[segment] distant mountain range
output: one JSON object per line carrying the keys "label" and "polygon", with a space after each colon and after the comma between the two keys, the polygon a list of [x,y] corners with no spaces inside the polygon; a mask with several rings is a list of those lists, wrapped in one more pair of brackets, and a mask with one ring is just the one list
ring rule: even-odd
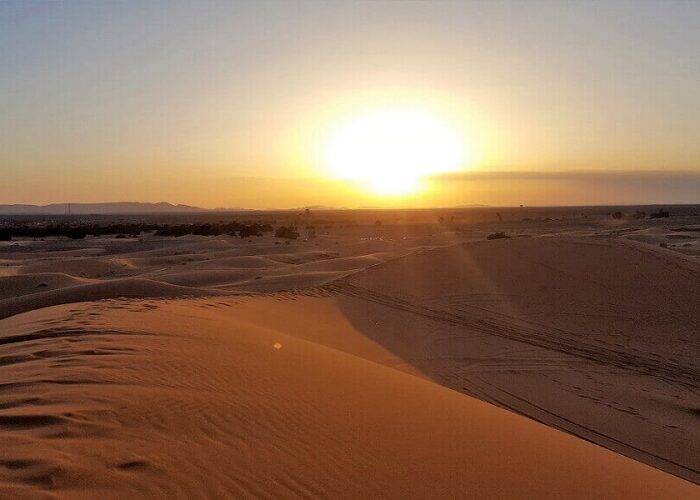
{"label": "distant mountain range", "polygon": [[0,205],[0,214],[5,215],[63,215],[67,214],[82,215],[113,214],[138,214],[161,213],[181,213],[204,212],[211,210],[198,207],[180,204],[176,205],[165,202],[153,203],[131,202],[115,202],[113,203],[59,203],[40,206],[24,204],[8,205]]}

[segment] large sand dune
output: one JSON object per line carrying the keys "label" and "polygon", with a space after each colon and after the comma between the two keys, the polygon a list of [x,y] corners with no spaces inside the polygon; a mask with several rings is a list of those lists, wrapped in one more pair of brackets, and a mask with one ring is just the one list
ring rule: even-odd
{"label": "large sand dune", "polygon": [[451,231],[430,235],[374,227],[286,244],[267,237],[244,241],[229,237],[144,238],[140,241],[97,238],[80,241],[27,241],[2,250],[0,277],[0,353],[0,496],[153,497],[336,497],[683,498],[700,497],[700,490],[690,483],[471,397],[520,413],[696,483],[700,481],[698,414],[700,407],[700,270],[694,256],[624,239],[629,233],[568,232],[572,237],[537,237],[482,241],[484,231],[460,236]]}
{"label": "large sand dune", "polygon": [[[172,301],[111,301],[54,307],[3,320],[0,366],[4,381],[0,385],[0,492],[4,497],[33,498],[60,496],[99,498],[150,497],[193,498],[247,497],[420,498],[473,497],[524,498],[690,498],[699,494],[695,486],[588,443],[419,378],[297,336],[299,323],[278,329],[256,326],[257,315],[236,314],[237,303],[193,299]],[[342,320],[338,310],[320,309],[319,320],[337,323],[347,350],[357,343],[360,353],[383,351]],[[275,315],[274,304],[266,304],[266,313]]]}
{"label": "large sand dune", "polygon": [[363,333],[441,384],[515,410],[698,482],[700,478],[700,435],[697,417],[700,407],[700,268],[697,263],[661,249],[655,250],[630,243],[542,238],[478,242],[412,254],[331,284],[329,288],[342,295],[340,306],[350,321]]}

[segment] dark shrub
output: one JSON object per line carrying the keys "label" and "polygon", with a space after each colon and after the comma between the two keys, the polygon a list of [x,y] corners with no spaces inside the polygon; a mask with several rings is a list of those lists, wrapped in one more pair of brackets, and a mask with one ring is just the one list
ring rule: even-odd
{"label": "dark shrub", "polygon": [[299,238],[299,234],[295,226],[280,226],[275,232],[274,236],[278,238],[291,239],[295,239]]}
{"label": "dark shrub", "polygon": [[85,230],[81,228],[71,228],[66,230],[65,235],[66,236],[71,239],[84,239],[87,234]]}
{"label": "dark shrub", "polygon": [[241,238],[247,238],[251,236],[262,236],[262,233],[258,232],[257,228],[253,226],[243,226],[238,232],[238,236]]}
{"label": "dark shrub", "polygon": [[662,209],[658,209],[660,211],[651,213],[649,217],[652,218],[666,218],[670,216],[669,212],[666,211]]}
{"label": "dark shrub", "polygon": [[0,228],[0,241],[11,241],[12,237],[11,236],[10,230],[5,228]]}
{"label": "dark shrub", "polygon": [[616,219],[620,219],[623,217],[623,213],[619,211],[617,211],[611,214],[612,218]]}
{"label": "dark shrub", "polygon": [[501,239],[511,238],[504,232],[494,232],[496,233],[489,234],[487,237],[488,240]]}

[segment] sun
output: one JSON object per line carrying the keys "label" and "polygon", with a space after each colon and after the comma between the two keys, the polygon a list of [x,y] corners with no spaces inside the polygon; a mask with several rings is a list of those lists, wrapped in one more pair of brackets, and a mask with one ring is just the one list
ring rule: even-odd
{"label": "sun", "polygon": [[420,189],[422,179],[432,174],[454,171],[459,168],[464,160],[464,145],[459,136],[447,121],[418,109],[386,107],[366,111],[342,123],[333,130],[325,147],[325,161],[334,178],[363,182],[373,192],[383,195],[400,195],[414,193]]}

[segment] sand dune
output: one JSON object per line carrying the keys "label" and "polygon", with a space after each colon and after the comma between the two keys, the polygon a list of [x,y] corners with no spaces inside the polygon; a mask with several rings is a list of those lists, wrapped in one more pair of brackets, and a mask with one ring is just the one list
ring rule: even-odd
{"label": "sand dune", "polygon": [[677,254],[623,242],[539,238],[477,242],[414,254],[381,265],[328,286],[341,295],[340,306],[347,317],[363,333],[441,384],[520,412],[692,480],[700,482],[700,435],[696,417],[700,404],[700,265]]}
{"label": "sand dune", "polygon": [[268,236],[247,241],[229,237],[145,238],[141,240],[29,241],[3,249],[0,286],[0,358],[0,496],[36,498],[44,496],[97,497],[368,497],[649,498],[700,498],[697,486],[468,396],[473,396],[568,432],[696,483],[700,482],[698,456],[700,270],[694,256],[659,247],[655,239],[644,244],[638,231],[569,230],[570,237],[552,237],[552,227],[543,226],[544,236],[484,241],[485,229],[463,234],[444,231],[435,239],[423,230],[414,238],[396,229],[348,229],[333,236],[284,244]]}
{"label": "sand dune", "polygon": [[67,260],[52,260],[45,262],[41,262],[24,265],[19,268],[18,272],[22,274],[31,274],[38,273],[55,272],[88,278],[96,278],[113,277],[123,275],[134,274],[135,267],[127,259],[101,258],[83,258],[85,259]]}
{"label": "sand dune", "polygon": [[253,269],[234,269],[192,270],[171,272],[167,271],[152,275],[152,278],[164,282],[183,286],[204,287],[215,287],[228,284],[234,284],[250,280],[261,273],[265,273],[265,268],[259,269],[251,268]]}
{"label": "sand dune", "polygon": [[[16,498],[60,496],[100,498],[149,497],[193,498],[197,496],[435,498],[462,496],[512,498],[689,498],[699,495],[695,486],[593,445],[397,370],[296,337],[296,325],[280,330],[255,326],[257,318],[235,313],[237,303],[193,299],[173,301],[108,301],[50,308],[5,319],[0,345],[0,438],[4,442],[0,459],[0,493]],[[346,347],[367,342],[358,331],[344,329]]]}
{"label": "sand dune", "polygon": [[283,290],[294,290],[303,288],[318,287],[342,277],[348,273],[341,271],[309,271],[286,274],[281,274],[267,275],[259,274],[252,278],[245,281],[233,284],[227,287],[218,286],[219,289],[223,288],[245,292],[271,292]]}
{"label": "sand dune", "polygon": [[198,296],[211,295],[210,291],[194,288],[177,286],[139,278],[129,278],[117,280],[84,284],[16,297],[7,298],[0,301],[0,318],[6,317],[39,308],[48,307],[53,305],[121,297],[165,297]]}
{"label": "sand dune", "polygon": [[659,247],[663,246],[685,255],[694,256],[700,256],[700,226],[694,225],[676,225],[676,227],[652,227],[630,232],[624,235],[625,238],[630,240],[644,243]]}
{"label": "sand dune", "polygon": [[250,269],[267,268],[282,267],[284,264],[268,256],[235,256],[231,257],[218,257],[196,263],[192,266],[198,269]]}
{"label": "sand dune", "polygon": [[48,290],[64,288],[74,286],[88,282],[88,280],[77,278],[64,273],[37,273],[28,275],[20,275],[0,276],[0,300],[9,298],[22,296]]}
{"label": "sand dune", "polygon": [[[353,271],[360,270],[396,256],[394,252],[376,252],[374,246],[359,246],[357,251],[368,252],[357,255],[345,248],[342,252],[329,249],[335,242],[323,241],[283,244],[270,237],[256,238],[253,244],[230,236],[213,238],[198,236],[187,236],[180,238],[146,238],[141,241],[127,241],[110,238],[94,238],[81,243],[91,249],[86,254],[76,247],[80,244],[58,240],[30,241],[1,255],[10,256],[0,275],[0,298],[15,299],[20,295],[25,296],[22,300],[8,302],[8,311],[0,316],[71,301],[91,299],[83,288],[52,295],[36,295],[37,303],[32,307],[30,294],[62,288],[70,288],[91,282],[99,298],[117,297],[108,290],[117,289],[127,297],[180,296],[185,292],[169,289],[168,285],[210,290],[212,294],[230,292],[263,292],[298,289],[319,286]],[[125,293],[126,278],[139,279],[162,283],[162,293],[153,287],[144,295],[143,282],[138,289]],[[120,284],[106,285],[120,279]]]}
{"label": "sand dune", "polygon": [[304,271],[349,271],[366,268],[378,264],[395,256],[390,253],[379,253],[373,254],[349,257],[327,259],[310,262],[298,265],[298,269]]}

